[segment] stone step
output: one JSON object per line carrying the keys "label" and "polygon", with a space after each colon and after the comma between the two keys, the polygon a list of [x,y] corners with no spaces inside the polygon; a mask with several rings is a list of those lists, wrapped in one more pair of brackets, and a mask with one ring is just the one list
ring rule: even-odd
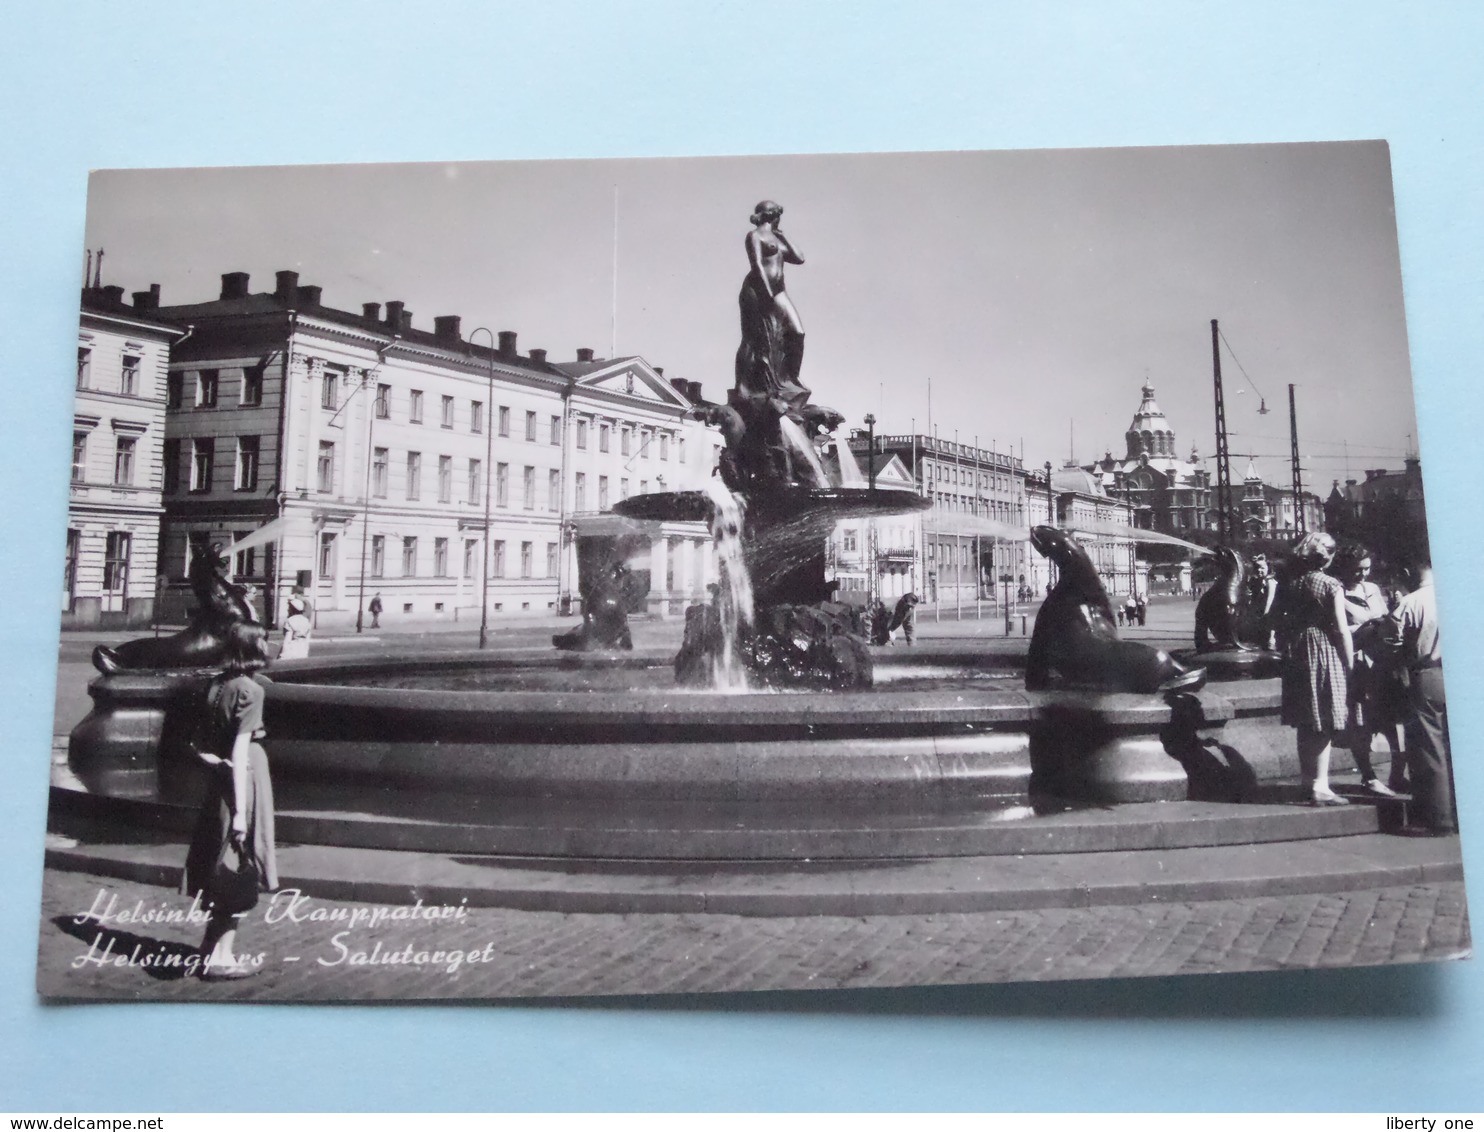
{"label": "stone step", "polygon": [[[1406,839],[1378,833],[1309,841],[1155,850],[932,859],[888,862],[598,862],[286,845],[279,849],[280,886],[314,897],[377,904],[424,903],[570,912],[635,913],[704,913],[765,916],[923,914],[1203,901],[1338,892],[1399,885],[1456,882],[1463,878],[1458,838]],[[184,846],[155,839],[80,844],[54,833],[48,836],[47,867],[168,886],[178,885]]]}
{"label": "stone step", "polygon": [[[279,797],[277,835],[284,842],[374,849],[587,859],[746,860],[898,859],[1147,850],[1301,840],[1371,833],[1403,823],[1401,803],[1377,806],[1357,797],[1355,806],[1321,809],[1287,803],[1299,796],[1296,786],[1269,789],[1258,803],[1169,802],[1103,807],[1076,806],[1054,799],[1037,799],[1034,805],[985,798],[979,805],[905,811],[861,807],[632,803],[620,807],[529,799],[498,800],[384,790],[371,797],[321,790],[318,806],[314,796]],[[152,799],[102,798],[64,787],[52,788],[51,829],[88,840],[97,828],[151,830],[188,837],[196,818],[194,807]]]}

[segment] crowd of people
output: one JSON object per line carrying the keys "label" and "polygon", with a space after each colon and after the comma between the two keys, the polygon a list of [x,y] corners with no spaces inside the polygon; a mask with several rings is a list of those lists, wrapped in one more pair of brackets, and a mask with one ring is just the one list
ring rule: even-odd
{"label": "crowd of people", "polygon": [[[1372,556],[1356,544],[1339,548],[1329,534],[1315,533],[1304,536],[1292,550],[1287,576],[1271,588],[1265,572],[1260,579],[1266,599],[1259,631],[1283,651],[1281,722],[1296,729],[1300,776],[1313,806],[1339,806],[1348,803],[1330,784],[1331,754],[1336,745],[1348,747],[1365,791],[1380,798],[1411,792],[1411,824],[1402,831],[1412,835],[1444,835],[1456,831],[1441,665],[1442,657],[1430,561],[1424,552],[1402,567],[1386,589],[1372,578]],[[1391,756],[1387,781],[1381,781],[1371,757],[1376,735],[1384,737]]]}

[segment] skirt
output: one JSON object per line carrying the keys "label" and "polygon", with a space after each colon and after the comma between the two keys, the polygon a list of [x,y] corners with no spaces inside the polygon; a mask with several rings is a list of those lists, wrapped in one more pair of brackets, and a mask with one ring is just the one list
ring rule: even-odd
{"label": "skirt", "polygon": [[1343,731],[1348,726],[1349,698],[1347,675],[1341,655],[1323,630],[1310,626],[1304,629],[1290,644],[1283,666],[1281,720],[1283,724],[1310,731],[1326,733]]}
{"label": "skirt", "polygon": [[[219,860],[230,843],[233,786],[229,767],[221,766],[211,775],[207,793],[200,810],[187,855],[181,889],[182,894],[189,896],[201,895],[204,903],[209,897],[207,886]],[[266,754],[260,744],[250,743],[246,801],[247,819],[246,844],[257,868],[263,890],[272,891],[278,887],[275,841],[273,793]]]}

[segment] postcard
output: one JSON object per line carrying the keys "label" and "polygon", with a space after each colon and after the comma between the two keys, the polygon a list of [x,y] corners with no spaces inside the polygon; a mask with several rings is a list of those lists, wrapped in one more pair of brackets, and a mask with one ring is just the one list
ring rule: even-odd
{"label": "postcard", "polygon": [[37,986],[49,1001],[400,1001],[981,983],[1414,963],[1471,954],[1387,144],[1373,142],[1129,149],[98,171],[91,178],[81,274],[73,443]]}

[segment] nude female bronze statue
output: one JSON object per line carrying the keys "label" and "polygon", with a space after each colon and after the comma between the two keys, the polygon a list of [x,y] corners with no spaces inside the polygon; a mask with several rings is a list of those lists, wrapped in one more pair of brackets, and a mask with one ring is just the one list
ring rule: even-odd
{"label": "nude female bronze statue", "polygon": [[749,270],[739,293],[742,340],[736,358],[736,388],[749,395],[763,395],[780,401],[780,412],[802,409],[810,394],[799,381],[805,340],[802,321],[785,288],[784,264],[802,265],[805,261],[777,225],[784,209],[771,200],[758,203],[750,219],[755,228],[744,238]]}

